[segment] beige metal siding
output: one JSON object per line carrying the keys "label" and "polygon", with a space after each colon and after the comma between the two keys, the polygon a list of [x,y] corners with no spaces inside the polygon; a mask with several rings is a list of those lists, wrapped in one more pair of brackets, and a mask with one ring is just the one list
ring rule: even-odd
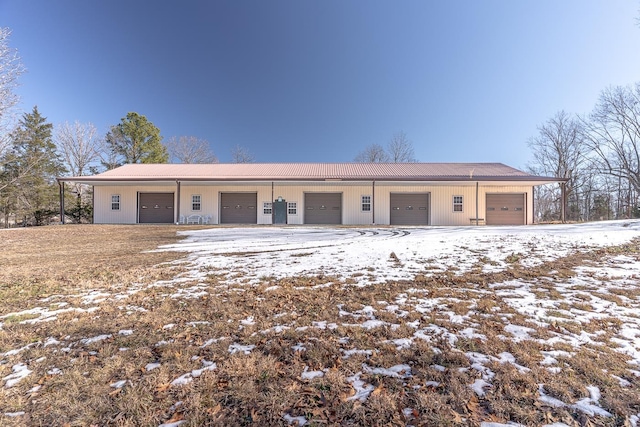
{"label": "beige metal siding", "polygon": [[[180,213],[186,217],[191,213],[191,194],[201,194],[202,211],[193,213],[211,216],[211,224],[219,224],[219,200],[221,192],[257,192],[257,223],[262,224],[270,224],[272,220],[271,215],[263,215],[262,204],[280,196],[289,202],[297,202],[297,215],[288,215],[288,224],[302,224],[304,219],[304,192],[342,192],[342,212],[343,224],[359,225],[369,225],[374,223],[383,225],[390,223],[390,192],[430,193],[430,225],[470,225],[470,218],[475,218],[475,183],[471,182],[467,185],[451,183],[381,182],[375,182],[375,194],[373,183],[369,182],[298,182],[274,183],[273,196],[271,182],[251,183],[244,182],[230,183],[182,183],[180,194]],[[137,192],[176,192],[176,185],[108,186],[95,186],[94,197],[95,208],[94,219],[96,223],[136,223],[137,213]],[[506,187],[502,182],[492,182],[479,185],[479,217],[484,218],[486,211],[486,193],[526,193],[526,224],[533,222],[531,183]],[[361,207],[361,199],[362,195],[371,195],[374,212],[362,212]],[[111,194],[121,194],[121,211],[111,211]],[[463,212],[453,212],[453,195],[463,196]]]}
{"label": "beige metal siding", "polygon": [[[271,183],[226,183],[222,185],[218,183],[205,184],[201,183],[181,183],[180,214],[184,216],[185,218],[192,214],[210,217],[210,224],[220,224],[220,201],[221,193],[236,193],[245,192],[257,194],[257,202],[256,211],[258,224],[271,224],[271,215],[264,215],[262,207],[264,202],[270,201],[271,197]],[[191,211],[191,196],[195,194],[201,195],[201,211]]]}
{"label": "beige metal siding", "polygon": [[[138,192],[175,192],[176,186],[155,186],[151,185],[137,186],[94,186],[94,222],[104,224],[133,224],[137,223],[138,214],[137,210],[138,206]],[[111,195],[120,194],[120,211],[115,211],[111,210]]]}
{"label": "beige metal siding", "polygon": [[369,225],[373,223],[373,211],[363,212],[361,208],[361,197],[364,195],[373,195],[372,183],[352,183],[348,182],[344,183],[336,183],[332,182],[324,183],[280,183],[276,182],[274,185],[274,197],[282,196],[288,202],[297,202],[297,215],[288,215],[288,224],[303,224],[305,211],[304,200],[304,194],[313,192],[342,193],[342,223],[356,225]]}
{"label": "beige metal siding", "polygon": [[[403,192],[419,192],[430,193],[430,225],[437,226],[467,226],[471,224],[471,219],[476,217],[476,191],[475,182],[468,185],[454,185],[450,184],[430,185],[424,185],[406,182],[408,183],[376,183],[375,204],[375,224],[390,224],[390,193]],[[491,183],[491,185],[480,185],[478,193],[478,212],[480,218],[485,219],[486,207],[486,193],[525,193],[526,201],[526,223],[531,224],[533,217],[531,210],[531,186],[505,186],[500,183]],[[459,212],[453,212],[453,196],[463,196],[463,210]]]}

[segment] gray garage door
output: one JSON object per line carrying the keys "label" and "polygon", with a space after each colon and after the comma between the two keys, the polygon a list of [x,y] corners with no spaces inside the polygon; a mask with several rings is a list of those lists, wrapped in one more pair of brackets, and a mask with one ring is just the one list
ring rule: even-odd
{"label": "gray garage door", "polygon": [[430,193],[390,193],[390,200],[391,204],[390,221],[390,225],[429,225],[430,197]]}
{"label": "gray garage door", "polygon": [[174,193],[139,193],[138,216],[139,223],[173,223],[175,218],[174,215]]}
{"label": "gray garage door", "polygon": [[257,224],[257,193],[221,193],[221,203],[220,224]]}
{"label": "gray garage door", "polygon": [[305,193],[305,205],[304,224],[342,224],[342,211],[341,207],[342,197],[342,193]]}
{"label": "gray garage door", "polygon": [[525,193],[520,194],[486,194],[486,225],[525,225]]}

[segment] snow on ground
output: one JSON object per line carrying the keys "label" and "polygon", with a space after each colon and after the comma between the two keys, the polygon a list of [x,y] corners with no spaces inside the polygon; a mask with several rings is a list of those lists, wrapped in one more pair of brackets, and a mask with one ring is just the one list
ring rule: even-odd
{"label": "snow on ground", "polygon": [[[212,273],[220,273],[227,283],[258,283],[265,278],[316,276],[350,278],[361,285],[392,280],[412,279],[419,274],[427,275],[449,270],[463,273],[479,266],[485,271],[501,271],[516,257],[526,266],[532,266],[590,248],[621,244],[640,236],[640,221],[610,221],[584,224],[504,227],[354,228],[304,227],[217,228],[183,232],[187,238],[175,244],[162,246],[159,250],[188,252],[191,263]],[[611,260],[612,266],[601,274],[619,274],[625,259]],[[196,274],[202,274],[200,269],[195,269]]]}
{"label": "snow on ground", "polygon": [[[213,274],[231,292],[272,279],[291,277],[327,277],[339,284],[364,286],[389,280],[410,280],[418,275],[427,276],[447,271],[460,274],[470,271],[494,272],[504,270],[516,261],[526,268],[578,252],[611,245],[624,244],[640,236],[640,221],[611,221],[587,224],[510,227],[459,227],[401,228],[267,227],[215,228],[182,232],[187,238],[175,244],[163,246],[157,250],[185,252],[186,258],[178,262],[187,270],[173,280],[159,282],[154,285],[174,288],[176,292],[166,297],[187,300],[209,294],[211,288],[204,279]],[[561,373],[564,365],[558,360],[572,357],[572,352],[552,349],[557,344],[578,349],[586,344],[601,345],[600,337],[604,331],[574,333],[551,328],[558,321],[569,319],[584,324],[594,320],[619,319],[621,329],[610,341],[618,346],[614,349],[630,357],[629,375],[640,376],[640,300],[615,290],[637,284],[640,273],[640,261],[629,255],[611,256],[574,268],[575,275],[565,278],[549,277],[548,282],[522,279],[489,284],[485,289],[469,287],[467,295],[493,294],[527,319],[513,324],[505,315],[503,340],[535,340],[546,346],[540,365],[555,373]],[[471,305],[468,314],[456,314],[452,307],[459,299],[430,297],[425,290],[416,288],[350,311],[337,302],[340,326],[359,327],[370,330],[382,327],[396,328],[410,312],[436,313],[457,327],[450,329],[423,321],[406,322],[412,334],[389,341],[399,349],[408,348],[417,340],[429,342],[446,339],[453,347],[458,340],[487,340],[486,336],[477,332],[477,313]],[[26,317],[20,323],[31,324],[54,320],[59,313],[94,313],[103,302],[112,303],[126,315],[145,309],[123,302],[141,288],[130,288],[115,294],[92,290],[83,295],[55,295],[42,300],[42,306],[0,316],[0,326],[3,319]],[[25,351],[34,346],[50,347],[63,352],[74,346],[100,345],[113,339],[114,334],[125,337],[137,334],[137,330],[123,329],[118,331],[72,340],[50,338],[0,353],[6,364],[11,357],[11,373],[1,378],[6,389],[30,380],[30,366],[41,361],[18,360]],[[480,397],[491,390],[495,374],[489,366],[506,363],[525,373],[529,368],[519,365],[512,354],[504,352],[496,356],[467,351],[471,371],[477,372],[477,380],[468,386]],[[347,378],[355,393],[349,399],[366,401],[375,388],[364,379],[369,374],[388,376],[402,381],[413,374],[409,365],[382,367],[363,364],[361,372],[353,372]],[[548,395],[543,384],[539,384],[539,401],[549,406],[569,407],[588,415],[612,416],[599,405],[601,389],[588,384],[589,396],[574,402],[564,402]],[[272,326],[257,333],[278,334],[293,328],[300,332],[310,329],[338,329],[335,319],[314,321],[307,326],[277,323],[287,312],[274,315]],[[206,371],[216,369],[215,362],[202,360],[202,368],[177,373],[170,386],[178,387],[193,381]],[[228,339],[228,353],[250,354],[256,346],[236,342],[234,337],[213,337],[204,342],[202,348]],[[350,348],[348,335],[338,340],[344,359],[356,354],[369,358],[376,349]],[[307,382],[324,377],[324,371],[305,368],[299,377]],[[256,318],[249,314],[238,323],[238,329],[256,327]],[[535,327],[550,327],[551,338],[536,338]],[[305,425],[305,418],[283,413],[283,421]],[[124,388],[131,380],[123,378],[110,384],[111,388]],[[396,315],[398,323],[379,320],[380,313]],[[308,343],[299,342],[290,351],[304,352]],[[161,363],[148,363],[145,372],[160,368]],[[186,327],[195,328],[208,322],[186,322]],[[160,327],[167,331],[178,327],[173,322]],[[614,375],[616,383],[631,384],[628,380]],[[555,293],[552,299],[547,295],[549,283]],[[434,371],[442,372],[444,367],[433,364]],[[514,424],[482,423],[486,426]],[[629,419],[634,426],[639,415]],[[430,382],[424,386],[437,386],[439,382]]]}

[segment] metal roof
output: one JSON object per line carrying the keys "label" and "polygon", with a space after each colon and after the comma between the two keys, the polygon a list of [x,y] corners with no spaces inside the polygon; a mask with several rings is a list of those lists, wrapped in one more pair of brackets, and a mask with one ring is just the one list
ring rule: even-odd
{"label": "metal roof", "polygon": [[215,164],[128,164],[96,175],[77,177],[59,177],[59,181],[70,181],[92,183],[151,181],[316,181],[336,180],[353,181],[367,180],[390,181],[533,181],[558,182],[562,179],[532,175],[500,163],[257,163],[231,164],[217,163]]}

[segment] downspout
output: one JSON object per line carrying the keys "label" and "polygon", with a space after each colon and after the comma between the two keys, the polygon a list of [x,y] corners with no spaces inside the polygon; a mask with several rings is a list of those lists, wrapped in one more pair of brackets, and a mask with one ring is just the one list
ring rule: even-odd
{"label": "downspout", "polygon": [[476,212],[475,216],[476,222],[476,226],[480,225],[479,224],[479,183],[480,182],[476,181]]}
{"label": "downspout", "polygon": [[65,224],[64,205],[64,198],[65,194],[64,189],[64,182],[63,182],[58,179],[59,188],[60,206],[60,210],[61,224],[63,225]]}
{"label": "downspout", "polygon": [[180,212],[181,184],[179,180],[176,180],[177,192],[176,214],[175,221],[176,224],[179,224]]}
{"label": "downspout", "polygon": [[[273,204],[275,200],[274,197],[274,183],[272,180],[271,185],[271,209],[272,207],[271,224],[273,225],[275,221],[274,222],[275,214],[275,210]],[[287,216],[287,223],[288,221],[288,214]]]}
{"label": "downspout", "polygon": [[372,217],[372,224],[375,225],[375,180],[373,180],[372,183],[372,197],[371,201]]}

